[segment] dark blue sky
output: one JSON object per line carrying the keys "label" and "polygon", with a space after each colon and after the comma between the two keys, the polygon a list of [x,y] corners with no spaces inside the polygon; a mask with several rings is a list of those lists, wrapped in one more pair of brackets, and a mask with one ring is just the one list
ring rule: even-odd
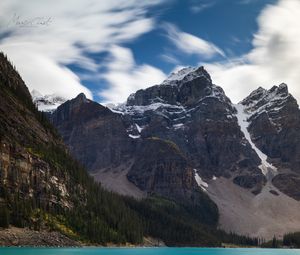
{"label": "dark blue sky", "polygon": [[[177,66],[175,65],[193,66],[205,60],[207,62],[212,61],[225,60],[222,56],[217,55],[209,59],[202,59],[198,56],[186,54],[177,50],[166,36],[166,32],[162,28],[163,24],[167,23],[171,23],[175,25],[182,31],[201,38],[214,44],[224,51],[227,58],[231,58],[238,57],[250,51],[252,47],[252,42],[253,36],[257,30],[257,18],[259,14],[265,6],[276,2],[276,0],[214,0],[210,1],[198,0],[175,0],[167,2],[161,6],[153,8],[148,15],[152,17],[156,17],[157,23],[156,28],[149,32],[142,35],[135,40],[121,45],[132,50],[137,65],[148,64],[158,68],[167,74]],[[105,80],[99,79],[87,80],[83,79],[82,83],[89,88],[92,92],[99,91],[99,86],[104,90],[107,86]],[[93,57],[97,63],[109,61],[105,53],[88,55]],[[171,63],[162,58],[162,54],[174,57],[179,62],[175,63]],[[71,64],[70,68],[77,73],[85,73],[85,71]],[[94,98],[99,102],[103,99],[94,92]]]}

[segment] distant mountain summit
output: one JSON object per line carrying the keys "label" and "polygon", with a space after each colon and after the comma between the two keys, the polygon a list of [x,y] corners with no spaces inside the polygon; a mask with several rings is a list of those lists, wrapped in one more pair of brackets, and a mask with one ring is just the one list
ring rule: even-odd
{"label": "distant mountain summit", "polygon": [[252,135],[252,138],[260,149],[266,153],[270,159],[278,159],[281,163],[277,163],[283,167],[282,163],[296,172],[299,172],[300,166],[300,154],[298,145],[297,144],[300,138],[298,134],[298,131],[300,127],[300,111],[296,100],[289,92],[286,84],[280,84],[282,85],[272,87],[271,89],[267,90],[260,88],[251,93],[251,94],[240,103],[248,113],[249,131]]}
{"label": "distant mountain summit", "polygon": [[241,103],[249,115],[248,119],[249,123],[249,131],[252,135],[252,139],[261,151],[267,155],[272,163],[278,170],[272,181],[275,186],[284,193],[300,201],[300,181],[299,177],[300,171],[300,111],[296,100],[289,92],[286,83],[281,85],[272,87],[270,90],[260,88],[253,92],[245,99]]}
{"label": "distant mountain summit", "polygon": [[60,96],[54,94],[48,95],[43,95],[38,91],[36,90],[32,90],[31,92],[31,96],[34,103],[40,111],[47,112],[52,112],[60,105],[67,101],[68,100]]}
{"label": "distant mountain summit", "polygon": [[190,106],[197,103],[201,98],[208,97],[214,97],[223,96],[224,92],[220,87],[213,85],[211,79],[209,75],[203,67],[197,68],[185,68],[181,70],[176,73],[172,73],[162,84],[151,87],[143,90],[139,90],[135,93],[130,95],[127,101],[126,106],[143,106],[150,105],[154,103],[158,103],[181,106]]}
{"label": "distant mountain summit", "polygon": [[187,81],[192,80],[196,78],[202,77],[206,78],[209,82],[211,82],[211,78],[207,71],[205,70],[203,66],[199,67],[186,67],[170,74],[168,78],[165,80],[164,80],[162,84],[169,85],[180,85],[183,81]]}

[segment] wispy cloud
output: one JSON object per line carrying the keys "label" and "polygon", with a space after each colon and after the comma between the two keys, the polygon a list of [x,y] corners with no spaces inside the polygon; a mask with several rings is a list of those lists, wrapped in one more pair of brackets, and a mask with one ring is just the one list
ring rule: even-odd
{"label": "wispy cloud", "polygon": [[195,1],[191,1],[190,9],[192,13],[199,13],[214,6],[216,3],[215,1],[209,0],[210,1],[206,0],[193,0]]}
{"label": "wispy cloud", "polygon": [[136,91],[136,90],[146,88],[155,84],[161,83],[167,76],[160,70],[152,66],[145,64],[138,66],[135,62],[134,57],[130,49],[114,45],[110,49],[110,56],[108,60],[109,63],[107,67],[109,69],[100,76],[107,81],[110,86],[106,89],[102,91],[99,95],[104,98],[104,103],[111,103],[124,102],[130,94]]}
{"label": "wispy cloud", "polygon": [[187,54],[200,56],[199,57],[208,59],[211,58],[216,55],[220,55],[224,57],[225,57],[225,55],[223,51],[215,45],[214,44],[203,39],[188,33],[182,31],[174,25],[169,23],[165,23],[163,26],[170,41],[176,46],[178,50]]}
{"label": "wispy cloud", "polygon": [[299,47],[300,43],[300,2],[297,0],[280,0],[277,4],[269,5],[263,10],[258,19],[259,31],[254,35],[253,44],[253,49],[247,54],[242,57],[243,62],[239,61],[233,61],[226,63],[221,63],[205,64],[212,75],[214,81],[223,86],[228,95],[236,102],[240,100],[253,90],[259,86],[268,87],[284,82],[288,84],[291,92],[295,95],[300,103],[300,89],[299,85],[300,77],[300,51]]}
{"label": "wispy cloud", "polygon": [[87,53],[96,53],[110,51],[112,43],[116,45],[134,40],[141,35],[151,30],[155,25],[155,20],[148,15],[148,11],[152,6],[161,4],[162,0],[147,1],[131,0],[112,0],[108,1],[88,0],[59,0],[39,1],[29,0],[25,1],[13,0],[2,0],[0,4],[0,50],[5,52],[16,65],[25,80],[31,89],[39,90],[42,94],[55,93],[70,98],[82,91],[92,98],[91,92],[81,84],[79,77],[67,67],[71,65],[78,65],[85,69],[96,72],[99,65],[98,60],[90,57]]}
{"label": "wispy cloud", "polygon": [[161,54],[160,57],[163,61],[173,64],[177,64],[176,65],[180,63],[180,61],[175,57],[171,54],[167,53],[163,54]]}

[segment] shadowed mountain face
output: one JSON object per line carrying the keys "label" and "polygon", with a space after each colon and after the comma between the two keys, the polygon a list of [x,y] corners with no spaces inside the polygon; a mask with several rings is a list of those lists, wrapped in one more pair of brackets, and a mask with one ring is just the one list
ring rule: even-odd
{"label": "shadowed mountain face", "polygon": [[112,112],[107,108],[86,98],[84,94],[80,94],[75,99],[68,101],[59,107],[53,114],[51,118],[54,125],[55,125],[72,152],[74,156],[90,170],[92,171],[103,168],[119,165],[130,157],[132,148],[132,141],[128,136],[126,130],[122,121],[121,116]]}
{"label": "shadowed mountain face", "polygon": [[[60,106],[53,114],[51,118],[53,123],[58,129],[73,154],[94,174],[98,172],[114,172],[121,167],[126,172],[128,179],[143,191],[182,199],[183,196],[191,197],[190,193],[198,186],[195,178],[197,174],[203,182],[208,181],[215,177],[235,178],[240,177],[236,183],[255,192],[259,192],[265,181],[264,176],[259,168],[260,160],[242,134],[236,118],[236,110],[221,88],[213,84],[209,74],[201,67],[183,69],[178,73],[172,75],[160,85],[137,91],[128,98],[127,103],[111,110],[87,99],[82,94]],[[114,183],[110,183],[113,189]],[[173,192],[175,186],[177,191]]]}
{"label": "shadowed mountain face", "polygon": [[[224,229],[250,235],[254,233],[269,237],[275,232],[281,234],[293,228],[293,224],[281,225],[273,225],[287,214],[279,209],[288,203],[291,209],[289,215],[298,210],[300,194],[299,159],[299,139],[300,117],[297,102],[289,93],[286,85],[275,86],[269,90],[259,88],[237,105],[233,105],[222,89],[214,84],[204,67],[183,69],[173,74],[161,84],[137,92],[129,96],[126,103],[110,109],[88,100],[82,95],[61,105],[52,115],[52,121],[59,131],[72,152],[90,171],[92,175],[108,189],[138,197],[150,194],[156,194],[180,201],[196,204],[202,195],[201,190],[207,193],[218,205],[221,215],[220,224]],[[247,207],[248,215],[253,215],[263,199],[268,204],[276,203],[279,207],[277,216],[272,216],[266,206],[262,206],[261,215],[253,220],[253,232],[247,232],[248,227],[242,224],[242,210]],[[222,190],[226,191],[228,202],[224,202]],[[240,224],[225,224],[239,219],[240,216]],[[293,216],[298,225],[300,230],[300,219]],[[271,223],[264,218],[275,219]],[[237,204],[244,205],[241,209]],[[222,188],[226,182],[226,189]]]}
{"label": "shadowed mountain face", "polygon": [[252,139],[260,150],[265,153],[277,168],[278,170],[272,181],[275,186],[284,193],[298,200],[300,200],[300,152],[300,111],[296,100],[288,91],[287,84],[282,84],[267,90],[260,88],[253,92],[245,99],[241,102],[251,114],[249,121],[250,122],[249,129]]}
{"label": "shadowed mountain face", "polygon": [[296,100],[288,91],[287,85],[281,84],[279,87],[275,86],[269,90],[265,90],[260,88],[254,92],[241,103],[252,113],[250,120],[251,124],[248,128],[253,135],[253,139],[259,148],[271,158],[277,158],[284,164],[296,172],[300,171],[300,147],[299,143],[300,119],[300,111]]}

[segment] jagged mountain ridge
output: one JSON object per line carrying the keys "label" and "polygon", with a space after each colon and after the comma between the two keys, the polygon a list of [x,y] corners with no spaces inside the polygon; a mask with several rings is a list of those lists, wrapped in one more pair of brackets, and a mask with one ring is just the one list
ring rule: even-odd
{"label": "jagged mountain ridge", "polygon": [[[252,93],[252,94],[241,102],[251,114],[249,119],[251,123],[249,129],[253,134],[253,139],[260,148],[271,158],[280,158],[283,163],[289,164],[289,166],[293,171],[298,172],[300,168],[300,161],[299,146],[294,147],[298,142],[291,143],[287,141],[293,139],[299,139],[297,134],[299,130],[300,116],[300,111],[296,99],[288,92],[288,88],[286,84],[280,84],[282,85],[272,87],[269,91],[260,88]],[[286,140],[282,140],[287,136],[289,136]]]}
{"label": "jagged mountain ridge", "polygon": [[[104,121],[106,126],[110,127],[110,121],[100,115],[88,124],[81,122],[80,127],[89,127],[89,132],[79,132],[77,139],[83,139],[85,144],[96,143],[93,151],[81,148],[75,153],[88,154],[96,150],[107,153],[105,158],[109,158],[117,152],[120,161],[99,160],[89,168],[94,177],[108,188],[115,191],[136,196],[151,194],[159,194],[177,200],[194,200],[194,191],[197,185],[216,202],[221,212],[220,225],[226,229],[249,235],[259,234],[266,237],[271,237],[275,234],[282,234],[287,231],[300,229],[300,218],[295,216],[297,224],[277,225],[275,221],[287,216],[280,210],[279,206],[283,207],[283,200],[287,200],[294,213],[300,207],[297,201],[299,193],[297,183],[299,179],[297,163],[299,159],[297,146],[299,110],[296,100],[288,93],[287,86],[281,85],[268,91],[260,88],[237,105],[233,105],[220,86],[213,85],[211,78],[204,68],[199,68],[187,68],[173,74],[161,84],[142,90],[130,95],[126,103],[113,108],[110,113],[113,120],[118,119],[118,131],[112,132],[111,127],[96,131],[93,127]],[[235,203],[241,203],[237,190],[245,195],[248,205],[241,209],[247,208],[250,214],[255,215],[255,205],[262,207],[261,214],[250,233],[242,223],[243,215],[237,210],[229,213]],[[261,205],[262,197],[271,204],[277,203],[279,212],[276,217],[271,216],[266,208]],[[219,192],[225,182],[229,198],[227,207],[220,198],[223,194]],[[104,136],[101,140],[86,139],[93,131]],[[69,139],[64,140],[73,151],[77,146]],[[115,142],[117,137],[124,139],[122,143],[107,143],[112,137]],[[296,155],[286,151],[288,142],[296,153]],[[274,218],[272,222],[263,223],[263,218]],[[79,129],[74,125],[71,134],[75,134]],[[278,154],[278,140],[283,143]],[[67,124],[63,121],[55,126],[60,127]],[[234,226],[234,218],[242,221]],[[133,191],[132,182],[139,190]],[[63,104],[54,115],[62,111]],[[126,148],[126,154],[119,148]],[[81,162],[90,165],[90,161]],[[270,229],[272,224],[277,226]],[[228,225],[225,221],[233,223]],[[62,134],[67,130],[63,129]]]}
{"label": "jagged mountain ridge", "polygon": [[[85,165],[88,167],[97,180],[101,181],[104,186],[115,191],[125,191],[125,194],[134,196],[139,198],[144,197],[146,193],[161,195],[190,204],[196,203],[200,203],[202,195],[193,176],[193,171],[186,158],[180,151],[173,149],[173,144],[165,140],[152,137],[145,139],[141,142],[128,132],[127,124],[123,120],[121,115],[113,112],[107,108],[100,105],[85,98],[81,93],[78,97],[65,103],[56,110],[52,115],[51,119],[53,123],[57,128],[74,155]],[[136,154],[138,148],[151,148],[146,153],[155,153],[156,149],[153,143],[160,147],[166,153],[167,157],[158,159],[154,154],[153,161],[153,169],[148,170],[153,172],[145,177],[137,170],[138,157],[142,158],[145,154]],[[170,169],[177,169],[179,177],[165,173],[158,175],[160,170],[162,161],[165,167],[170,164]],[[170,192],[169,187],[173,186],[178,192]],[[186,176],[191,176],[186,181],[182,181]],[[178,160],[178,165],[173,161],[174,159]],[[133,183],[140,188],[140,190],[135,187]],[[138,182],[134,181],[138,179],[143,181]],[[108,174],[113,174],[109,179]],[[183,164],[187,167],[182,169]]]}
{"label": "jagged mountain ridge", "polygon": [[[213,84],[209,74],[205,71],[203,67],[197,69],[193,68],[184,70],[178,75],[171,75],[172,78],[165,81],[161,84],[147,89],[138,91],[129,97],[126,106],[122,106],[116,109],[123,114],[125,120],[130,116],[130,121],[135,123],[128,129],[131,131],[140,128],[139,136],[143,138],[153,136],[155,136],[175,142],[186,156],[193,166],[200,174],[203,178],[211,179],[215,176],[228,176],[237,169],[242,169],[256,176],[252,181],[252,188],[257,185],[258,191],[264,179],[257,167],[259,160],[247,142],[246,147],[241,145],[240,141],[243,137],[235,118],[235,114],[236,110],[221,88]],[[234,147],[232,150],[228,150],[228,146]],[[149,99],[149,93],[154,100]],[[219,139],[218,137],[224,137],[224,140]],[[241,152],[242,158],[239,157]],[[133,135],[137,135],[136,131]]]}
{"label": "jagged mountain ridge", "polygon": [[[90,136],[90,131],[80,132],[78,136],[74,135],[83,125],[86,129],[92,125],[82,122],[77,125],[73,121],[71,125],[67,120],[56,122],[57,117],[69,107],[67,103],[58,108],[53,115],[53,122],[63,136],[75,155],[79,153],[75,152],[78,147],[72,139],[83,139],[88,146],[97,141],[96,149],[90,150],[79,149],[80,154],[77,158],[92,154],[97,150],[102,152],[110,150],[102,161],[101,156],[96,158],[99,162],[88,168],[93,172],[100,172],[104,168],[107,173],[107,162],[111,164],[110,168],[115,168],[126,160],[117,161],[111,160],[111,156],[115,153],[126,158],[131,162],[135,162],[136,150],[141,144],[145,147],[153,136],[163,141],[172,141],[178,146],[180,152],[194,170],[201,173],[202,178],[211,179],[215,176],[228,176],[237,169],[248,173],[247,177],[251,178],[251,183],[254,192],[261,189],[264,178],[257,167],[259,160],[249,145],[245,146],[241,145],[238,139],[233,139],[237,134],[241,140],[242,136],[234,117],[235,109],[221,88],[212,84],[209,74],[202,67],[188,72],[177,80],[173,78],[170,82],[166,80],[162,85],[158,85],[145,90],[141,90],[129,97],[127,104],[114,109],[112,115],[114,120],[119,119],[119,124],[112,125],[120,128],[114,133],[112,127],[96,131],[92,126],[92,130],[111,138],[94,139],[94,135]],[[151,185],[146,184],[151,179],[143,181],[144,186],[136,183],[143,191],[165,193],[156,189],[156,181]],[[129,164],[123,167],[132,181],[135,177],[133,173],[140,174]],[[104,141],[112,141],[121,136],[124,142],[127,137],[127,142],[110,144],[109,150]],[[94,125],[101,123],[111,124],[110,120],[106,121],[104,116],[101,121],[93,119]],[[126,155],[118,150],[128,147],[131,152]],[[218,135],[229,141],[230,145],[218,139]],[[89,159],[81,162],[88,166],[92,163]],[[235,146],[234,151],[227,151],[228,146]],[[71,132],[61,126],[73,127]],[[194,187],[197,183],[193,180],[189,188]],[[83,104],[82,108],[89,108],[87,104]],[[171,185],[170,179],[164,185]],[[72,134],[71,141],[69,136],[64,134]],[[242,152],[243,158],[239,159]],[[212,148],[208,152],[207,147]],[[78,116],[85,117],[80,113]]]}
{"label": "jagged mountain ridge", "polygon": [[[299,179],[297,163],[293,163],[299,159],[298,153],[299,135],[299,108],[297,102],[288,91],[287,85],[283,84],[273,87],[269,90],[259,88],[251,93],[248,97],[236,105],[238,120],[245,137],[262,161],[259,167],[266,177],[266,182],[261,192],[254,197],[233,186],[228,180],[220,178],[216,182],[209,186],[210,197],[217,203],[221,216],[220,223],[223,228],[233,231],[246,234],[256,233],[256,235],[271,236],[271,233],[276,233],[280,237],[284,231],[299,231],[299,216],[297,212],[299,209],[299,188],[298,184]],[[242,214],[244,218],[240,217]]]}
{"label": "jagged mountain ridge", "polygon": [[272,87],[269,91],[260,88],[252,93],[245,99],[241,102],[250,114],[249,121],[250,122],[249,129],[252,135],[252,138],[260,149],[270,158],[273,163],[279,170],[276,175],[272,180],[273,184],[282,192],[298,200],[300,199],[299,186],[300,152],[300,148],[299,144],[300,140],[299,134],[300,128],[300,111],[296,99],[288,92],[288,88],[286,84]]}

